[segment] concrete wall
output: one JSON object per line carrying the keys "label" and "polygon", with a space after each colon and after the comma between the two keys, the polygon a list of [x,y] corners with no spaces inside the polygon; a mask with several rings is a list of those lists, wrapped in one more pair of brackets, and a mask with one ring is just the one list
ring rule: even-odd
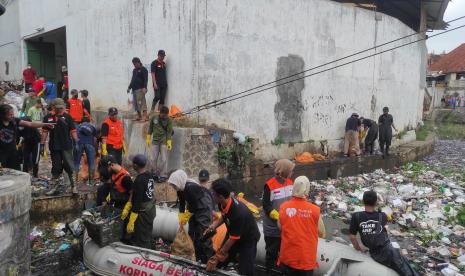
{"label": "concrete wall", "polygon": [[[46,32],[66,25],[68,62],[71,88],[88,89],[94,106],[104,108],[114,105],[124,109],[127,105],[125,90],[129,82],[132,56],[139,56],[146,65],[155,58],[157,50],[163,48],[167,53],[169,91],[168,104],[175,103],[184,110],[277,79],[305,68],[313,67],[375,45],[410,34],[412,30],[396,19],[382,14],[378,22],[373,12],[325,0],[244,0],[240,1],[218,0],[214,1],[202,0],[158,0],[110,1],[16,0],[20,6],[19,16],[21,37],[33,33],[37,27],[43,27]],[[328,140],[330,147],[339,147],[346,119],[353,111],[376,119],[384,106],[390,106],[398,128],[416,125],[421,118],[426,57],[425,43],[418,43],[357,63],[327,72],[197,114],[194,118],[201,122],[235,130],[259,139],[259,144],[266,144],[278,137],[290,142]],[[34,16],[40,11],[47,11],[47,17]],[[0,47],[0,57],[5,58],[5,53]],[[4,16],[0,20],[1,26],[8,17]],[[153,95],[151,91],[146,97],[150,101]],[[376,49],[380,52],[388,47]]]}
{"label": "concrete wall", "polygon": [[[16,80],[22,78],[22,67],[21,42],[20,31],[19,8],[19,1],[9,1],[11,2],[7,7],[6,12],[0,18],[0,80]],[[7,72],[7,65],[4,63],[8,63],[8,75]]]}

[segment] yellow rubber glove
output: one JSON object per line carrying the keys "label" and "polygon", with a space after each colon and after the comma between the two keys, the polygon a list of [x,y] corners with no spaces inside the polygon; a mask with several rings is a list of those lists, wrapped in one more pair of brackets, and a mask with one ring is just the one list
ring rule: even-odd
{"label": "yellow rubber glove", "polygon": [[129,200],[125,205],[121,214],[121,219],[124,220],[126,219],[129,214],[129,210],[130,211],[132,207],[132,204]]}
{"label": "yellow rubber glove", "polygon": [[237,197],[239,198],[243,198],[244,197],[244,193],[243,192],[239,192],[241,193],[238,193]]}
{"label": "yellow rubber glove", "polygon": [[184,213],[180,213],[178,214],[179,224],[182,226],[186,224],[188,222],[192,215],[187,209]]}
{"label": "yellow rubber glove", "polygon": [[166,141],[167,148],[170,152],[172,149],[172,140],[170,139]]}
{"label": "yellow rubber glove", "polygon": [[277,210],[273,209],[269,214],[269,217],[274,220],[278,220],[279,218],[279,212]]}
{"label": "yellow rubber glove", "polygon": [[123,157],[126,156],[127,150],[125,143],[123,143]]}
{"label": "yellow rubber glove", "polygon": [[128,224],[127,225],[126,231],[130,234],[134,232],[135,221],[137,220],[138,216],[138,214],[134,212],[131,212]]}
{"label": "yellow rubber glove", "polygon": [[48,155],[47,150],[44,150],[44,155],[43,156],[44,160],[48,160]]}
{"label": "yellow rubber glove", "polygon": [[106,198],[106,202],[109,203],[111,202],[111,197],[110,193],[109,193]]}
{"label": "yellow rubber glove", "polygon": [[152,136],[149,134],[147,134],[146,137],[146,145],[149,146],[151,145],[151,142],[152,138],[151,140]]}
{"label": "yellow rubber glove", "polygon": [[107,149],[107,145],[106,144],[102,144],[102,155],[106,156],[107,155],[108,155]]}

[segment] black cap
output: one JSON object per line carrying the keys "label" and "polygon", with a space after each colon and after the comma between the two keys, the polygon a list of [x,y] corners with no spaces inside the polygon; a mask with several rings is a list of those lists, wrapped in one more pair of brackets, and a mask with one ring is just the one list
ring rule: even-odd
{"label": "black cap", "polygon": [[74,89],[72,89],[70,93],[72,95],[78,95],[78,90]]}
{"label": "black cap", "polygon": [[132,158],[132,162],[139,167],[143,168],[144,167],[146,166],[147,160],[146,156],[142,154],[137,154]]}
{"label": "black cap", "polygon": [[107,156],[103,156],[100,160],[99,165],[105,167],[110,165],[113,164],[117,163],[116,158],[112,155],[105,155]]}
{"label": "black cap", "polygon": [[383,112],[389,112],[389,108],[388,107],[384,107],[383,110]]}
{"label": "black cap", "polygon": [[110,109],[109,107],[108,114],[109,115],[117,115],[118,113],[118,112],[117,108],[113,107],[111,107]]}
{"label": "black cap", "polygon": [[204,181],[208,181],[210,177],[209,178],[209,174],[208,170],[204,169],[202,169],[199,173],[199,180],[203,182]]}
{"label": "black cap", "polygon": [[159,50],[158,53],[159,56],[165,56],[166,55],[164,50]]}

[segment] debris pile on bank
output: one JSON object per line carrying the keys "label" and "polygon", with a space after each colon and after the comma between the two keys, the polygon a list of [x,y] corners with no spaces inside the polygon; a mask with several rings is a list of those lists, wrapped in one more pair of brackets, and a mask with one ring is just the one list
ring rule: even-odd
{"label": "debris pile on bank", "polygon": [[402,254],[406,255],[413,263],[416,269],[423,275],[433,275],[441,273],[445,275],[461,275],[465,269],[465,201],[465,175],[453,174],[447,177],[432,169],[424,163],[410,163],[395,173],[389,174],[381,170],[377,170],[373,173],[350,177],[313,182],[314,191],[312,196],[315,203],[321,206],[322,211],[325,215],[341,219],[349,224],[352,213],[364,210],[362,199],[364,191],[372,189],[377,192],[379,197],[378,204],[381,210],[385,212],[391,221],[389,225],[389,233],[394,246],[400,247]]}
{"label": "debris pile on bank", "polygon": [[31,243],[31,251],[32,255],[31,262],[31,267],[32,275],[54,275],[58,271],[64,275],[90,275],[90,271],[85,267],[82,261],[82,241],[81,241],[83,230],[82,219],[77,219],[69,223],[63,223],[59,222],[55,223],[50,227],[41,226],[37,226],[33,228],[29,236]]}

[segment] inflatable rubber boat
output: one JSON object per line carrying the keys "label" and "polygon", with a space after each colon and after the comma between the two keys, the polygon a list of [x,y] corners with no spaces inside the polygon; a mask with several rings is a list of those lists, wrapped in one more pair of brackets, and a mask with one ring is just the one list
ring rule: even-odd
{"label": "inflatable rubber boat", "polygon": [[[170,275],[182,276],[199,275],[238,275],[233,272],[220,270],[210,273],[204,271],[204,267],[195,262],[162,252],[135,247],[116,242],[101,248],[85,234],[84,241],[84,263],[91,271],[99,275],[109,276],[118,275],[147,276]],[[394,271],[376,262],[370,257],[355,250],[350,246],[334,241],[319,239],[318,250],[318,260],[320,267],[314,271],[314,275],[337,276],[370,276],[374,275],[381,276],[394,276],[398,274]],[[157,213],[153,225],[153,236],[170,241],[174,239],[179,227],[177,209],[157,206]],[[265,264],[265,244],[262,232],[257,251],[257,264]],[[262,224],[258,222],[260,231],[262,231]]]}

